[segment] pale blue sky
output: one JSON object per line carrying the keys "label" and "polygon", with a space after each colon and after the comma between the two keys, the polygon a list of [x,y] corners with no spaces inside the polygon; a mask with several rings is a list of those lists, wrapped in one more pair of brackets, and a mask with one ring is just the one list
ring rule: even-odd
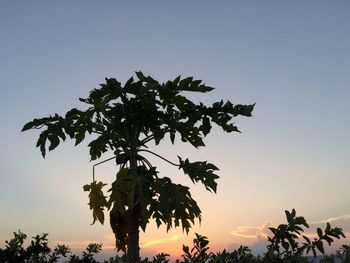
{"label": "pale blue sky", "polygon": [[[195,77],[216,88],[213,92],[197,99],[208,103],[223,98],[236,103],[257,103],[253,118],[236,120],[243,133],[238,135],[224,134],[216,129],[207,141],[208,147],[198,152],[182,145],[170,151],[165,144],[157,150],[174,160],[181,152],[193,159],[207,159],[221,168],[218,194],[214,196],[197,187],[192,188],[204,212],[201,232],[222,247],[238,242],[230,232],[240,226],[260,226],[269,221],[273,226],[284,220],[283,210],[294,208],[312,222],[350,214],[350,126],[349,122],[350,76],[350,3],[346,1],[224,1],[217,3],[211,1],[137,2],[124,3],[115,1],[29,1],[3,1],[0,5],[0,83],[1,91],[0,120],[2,124],[0,140],[1,144],[0,241],[4,240],[19,228],[32,235],[48,231],[54,240],[100,240],[105,233],[110,233],[108,227],[89,226],[91,219],[82,185],[90,181],[91,167],[87,149],[83,146],[75,149],[70,142],[51,153],[43,160],[35,146],[38,132],[19,133],[23,124],[35,117],[42,117],[56,112],[62,114],[71,108],[80,106],[77,98],[84,97],[106,77],[115,77],[124,82],[138,69],[163,82],[179,75]],[[114,169],[109,165],[100,170],[102,179],[108,180]],[[341,220],[342,227],[350,234],[350,221]],[[171,167],[161,164],[167,176],[172,172]],[[165,230],[153,235],[165,239]],[[219,224],[213,215],[220,215]],[[144,236],[146,241],[153,236]]]}

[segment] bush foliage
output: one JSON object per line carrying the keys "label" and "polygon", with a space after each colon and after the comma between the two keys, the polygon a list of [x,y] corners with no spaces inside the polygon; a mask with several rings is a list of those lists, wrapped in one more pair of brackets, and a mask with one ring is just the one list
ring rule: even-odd
{"label": "bush foliage", "polygon": [[[269,244],[264,255],[255,256],[249,248],[245,246],[241,246],[237,249],[231,252],[225,250],[215,253],[209,251],[209,240],[204,236],[196,234],[191,247],[183,245],[183,254],[181,259],[174,263],[262,263],[277,262],[296,263],[309,262],[307,256],[310,252],[315,257],[320,253],[325,255],[324,243],[331,245],[335,239],[345,238],[342,228],[334,227],[327,223],[325,229],[317,228],[317,236],[312,240],[303,233],[305,228],[310,228],[304,217],[296,215],[294,208],[291,212],[285,210],[287,221],[285,224],[281,224],[276,228],[271,227],[272,236],[268,237]],[[70,248],[65,245],[58,245],[53,249],[49,248],[47,238],[48,234],[36,235],[26,248],[24,245],[27,235],[19,231],[14,233],[14,237],[9,241],[5,241],[5,247],[0,250],[0,263],[15,263],[19,262],[36,263],[51,263],[55,262],[78,263],[97,263],[96,255],[102,251],[102,244],[89,244],[83,253],[79,256],[72,254]],[[350,262],[350,246],[344,245],[331,255],[326,255],[321,259],[320,263]],[[156,254],[152,259],[147,258],[141,259],[140,263],[170,263],[169,259],[170,255],[165,253]],[[103,261],[103,263],[127,263],[127,255],[116,256]]]}

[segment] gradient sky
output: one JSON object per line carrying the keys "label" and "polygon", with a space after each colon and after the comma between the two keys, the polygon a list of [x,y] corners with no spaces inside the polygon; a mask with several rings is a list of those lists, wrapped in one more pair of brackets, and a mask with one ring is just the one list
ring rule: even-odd
{"label": "gradient sky", "polygon": [[[130,2],[104,1],[1,1],[0,8],[0,83],[1,92],[0,115],[1,126],[0,135],[1,180],[0,203],[0,245],[19,228],[30,236],[48,231],[51,244],[61,241],[78,249],[90,242],[102,242],[106,251],[113,249],[113,237],[108,225],[90,225],[92,218],[82,186],[91,181],[92,166],[85,143],[76,148],[68,141],[43,159],[35,145],[39,133],[35,131],[20,133],[22,126],[34,118],[56,113],[63,114],[72,107],[81,107],[78,97],[84,97],[107,77],[115,77],[123,83],[139,69],[162,82],[179,76],[193,76],[216,88],[213,92],[197,98],[207,104],[223,98],[236,103],[256,103],[253,117],[236,119],[242,134],[226,134],[215,128],[206,141],[208,147],[198,150],[182,144],[171,148],[166,143],[153,150],[177,161],[177,154],[195,160],[207,160],[220,167],[217,195],[211,194],[200,185],[194,186],[175,168],[151,158],[162,174],[189,185],[203,212],[202,225],[197,224],[187,237],[180,229],[170,231],[150,225],[146,234],[140,235],[144,255],[162,252],[179,255],[183,244],[190,244],[195,232],[208,236],[213,251],[245,244],[258,249],[263,243],[269,227],[285,222],[284,210],[294,208],[310,222],[312,230],[329,220],[350,235],[350,107],[350,3],[346,1],[222,1],[218,4],[211,1],[148,1]],[[115,168],[112,163],[97,168],[97,179],[110,183],[115,173]],[[350,243],[348,238],[340,243]]]}

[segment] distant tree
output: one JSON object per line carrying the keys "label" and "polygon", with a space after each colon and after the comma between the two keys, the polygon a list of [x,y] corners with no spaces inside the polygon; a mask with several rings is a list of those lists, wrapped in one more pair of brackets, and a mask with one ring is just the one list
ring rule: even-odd
{"label": "distant tree", "polygon": [[63,116],[55,115],[34,120],[24,125],[22,132],[31,129],[43,129],[38,139],[36,146],[40,148],[43,157],[45,157],[47,147],[50,152],[69,136],[77,145],[85,139],[86,134],[95,135],[89,144],[91,160],[99,159],[106,151],[112,151],[119,170],[109,190],[110,196],[106,197],[103,191],[104,183],[96,181],[94,175],[92,184],[83,186],[85,191],[89,191],[90,205],[93,215],[93,222],[98,221],[104,224],[104,208],[109,210],[111,227],[115,235],[117,249],[127,252],[129,262],[135,263],[139,262],[139,227],[144,231],[150,219],[154,219],[158,226],[165,224],[168,228],[181,226],[187,233],[197,217],[201,221],[201,211],[196,202],[191,196],[188,187],[173,183],[169,177],[159,177],[156,168],[142,154],[152,154],[176,166],[191,178],[194,183],[201,182],[208,191],[216,192],[218,175],[214,174],[219,168],[206,161],[191,161],[178,157],[178,163],[171,162],[148,149],[148,145],[153,141],[157,146],[168,135],[173,145],[177,136],[183,141],[197,148],[205,145],[203,140],[209,133],[214,123],[219,126],[226,132],[239,132],[238,128],[232,122],[232,117],[243,116],[250,116],[255,105],[234,105],[229,101],[216,102],[209,107],[201,103],[195,103],[181,94],[185,92],[208,92],[214,89],[191,77],[183,79],[179,78],[162,84],[141,72],[136,72],[138,80],[131,78],[123,85],[114,78],[106,78],[106,82],[90,92],[89,98],[79,100],[88,105],[88,110],[71,109]]}
{"label": "distant tree", "polygon": [[48,234],[37,235],[33,237],[29,245],[25,249],[24,244],[27,237],[28,236],[20,231],[13,233],[14,237],[9,241],[5,241],[5,248],[3,249],[0,248],[0,263],[15,263],[19,262],[38,263],[52,263],[57,262],[60,258],[65,257],[70,253],[70,249],[68,246],[62,245],[57,244],[53,250],[48,247],[48,240],[47,238]]}

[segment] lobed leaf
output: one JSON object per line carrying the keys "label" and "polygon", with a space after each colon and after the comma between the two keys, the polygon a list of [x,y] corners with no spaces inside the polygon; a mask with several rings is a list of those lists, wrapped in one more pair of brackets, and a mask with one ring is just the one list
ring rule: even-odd
{"label": "lobed leaf", "polygon": [[195,183],[199,181],[203,184],[208,191],[212,191],[216,193],[217,185],[216,180],[220,177],[214,173],[214,171],[219,170],[216,166],[212,164],[205,161],[199,161],[191,163],[188,159],[182,160],[179,156],[179,169],[182,169],[184,173],[188,175],[194,184]]}

